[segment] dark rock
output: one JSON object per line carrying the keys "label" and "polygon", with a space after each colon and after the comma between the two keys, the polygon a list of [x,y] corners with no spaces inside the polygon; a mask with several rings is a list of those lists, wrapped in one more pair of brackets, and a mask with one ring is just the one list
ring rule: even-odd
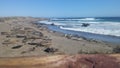
{"label": "dark rock", "polygon": [[82,26],[83,27],[87,27],[91,24],[86,23],[82,23],[81,27]]}
{"label": "dark rock", "polygon": [[48,53],[53,53],[59,50],[55,48],[46,48],[44,51]]}
{"label": "dark rock", "polygon": [[51,25],[54,26],[56,24],[52,23]]}

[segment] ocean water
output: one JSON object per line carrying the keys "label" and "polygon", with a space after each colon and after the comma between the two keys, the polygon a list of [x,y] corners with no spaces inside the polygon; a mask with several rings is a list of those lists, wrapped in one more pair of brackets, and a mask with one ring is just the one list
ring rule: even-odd
{"label": "ocean water", "polygon": [[[81,17],[77,18],[52,18],[48,21],[40,21],[40,23],[49,24],[47,25],[54,24],[55,26],[51,27],[54,31],[56,28],[55,28],[56,25],[58,29],[55,31],[59,31],[63,30],[64,31],[62,32],[67,31],[67,33],[71,33],[71,32],[81,35],[83,32],[86,36],[87,33],[87,36],[97,39],[99,36],[100,41],[102,37],[103,42],[104,41],[108,41],[109,40],[111,41],[109,42],[113,42],[115,41],[120,42],[120,17],[93,17],[95,18],[91,17]],[[89,25],[85,27],[84,28],[83,23],[85,24],[89,24]],[[108,40],[103,40],[107,38]],[[95,37],[91,36],[94,35],[95,35]],[[113,38],[118,38],[116,39]],[[114,40],[110,40],[111,39],[112,39]]]}

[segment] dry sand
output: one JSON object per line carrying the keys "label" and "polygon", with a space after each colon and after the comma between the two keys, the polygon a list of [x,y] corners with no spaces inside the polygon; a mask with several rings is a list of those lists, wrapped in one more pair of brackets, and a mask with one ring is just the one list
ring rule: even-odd
{"label": "dry sand", "polygon": [[120,57],[119,59],[120,55],[118,54],[104,55],[98,54],[100,55],[96,54],[98,55],[88,55],[80,54],[78,55],[57,55],[51,56],[41,57],[37,56],[31,57],[21,57],[9,58],[11,57],[7,58],[0,58],[0,68],[120,68]]}

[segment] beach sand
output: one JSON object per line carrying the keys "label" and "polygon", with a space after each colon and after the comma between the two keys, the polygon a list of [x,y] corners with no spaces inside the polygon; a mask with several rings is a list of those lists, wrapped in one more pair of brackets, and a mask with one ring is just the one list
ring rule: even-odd
{"label": "beach sand", "polygon": [[71,37],[71,38],[66,37],[66,35],[61,33],[52,31],[47,29],[46,27],[42,27],[42,25],[39,26],[35,24],[35,21],[38,21],[38,19],[24,18],[26,19],[20,18],[16,19],[11,19],[8,21],[0,22],[0,53],[0,57],[9,57],[26,56],[41,56],[61,54],[71,55],[78,54],[97,54],[95,53],[102,54],[106,53],[104,54],[114,53],[113,50],[115,46],[115,45],[103,42],[99,42],[86,40],[82,38]]}

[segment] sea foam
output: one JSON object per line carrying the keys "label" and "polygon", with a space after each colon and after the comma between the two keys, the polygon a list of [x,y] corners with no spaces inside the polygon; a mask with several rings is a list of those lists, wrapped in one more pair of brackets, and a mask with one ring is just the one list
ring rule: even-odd
{"label": "sea foam", "polygon": [[68,27],[60,26],[61,29],[68,30],[79,31],[93,33],[98,34],[109,35],[116,36],[120,36],[120,23],[110,22],[101,22],[103,23],[97,22],[99,23],[95,22],[90,22],[89,24],[91,25],[87,27],[76,26],[72,27]]}
{"label": "sea foam", "polygon": [[[109,21],[107,17],[106,19],[100,18],[63,18],[59,19],[55,18],[57,19],[51,19],[51,21],[40,21],[39,23],[49,24],[53,24],[61,27],[59,28],[62,29],[66,30],[79,31],[92,33],[105,35],[120,36],[120,21],[116,22],[114,21],[110,21],[112,20],[111,17]],[[89,26],[85,27],[82,26],[83,23],[91,24]]]}

